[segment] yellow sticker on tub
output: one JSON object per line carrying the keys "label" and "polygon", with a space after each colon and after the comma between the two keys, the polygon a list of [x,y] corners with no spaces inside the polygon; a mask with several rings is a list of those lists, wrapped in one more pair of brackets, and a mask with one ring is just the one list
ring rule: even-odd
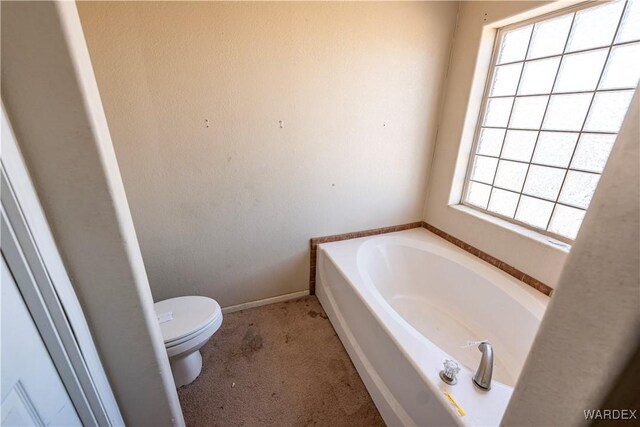
{"label": "yellow sticker on tub", "polygon": [[452,405],[456,410],[459,414],[461,416],[465,416],[465,412],[462,409],[453,398],[447,391],[444,391],[444,394]]}

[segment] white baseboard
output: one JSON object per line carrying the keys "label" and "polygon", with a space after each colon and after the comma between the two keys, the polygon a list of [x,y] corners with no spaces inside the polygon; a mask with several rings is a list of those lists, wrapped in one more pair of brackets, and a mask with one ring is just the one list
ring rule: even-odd
{"label": "white baseboard", "polygon": [[263,299],[240,304],[226,307],[222,309],[223,314],[225,314],[247,309],[261,306],[294,299],[309,295],[309,289],[282,295]]}

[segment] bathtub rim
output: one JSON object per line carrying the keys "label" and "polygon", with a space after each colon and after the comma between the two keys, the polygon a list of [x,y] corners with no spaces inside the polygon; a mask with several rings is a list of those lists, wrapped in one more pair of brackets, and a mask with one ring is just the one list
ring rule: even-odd
{"label": "bathtub rim", "polygon": [[417,221],[415,222],[353,232],[315,237],[309,238],[309,252],[310,256],[309,261],[309,294],[314,295],[315,291],[317,248],[321,244],[386,234],[394,232],[417,228],[423,228],[432,233],[478,258],[490,264],[547,296],[551,298],[556,286],[550,286],[546,283],[541,281],[519,269],[465,242],[425,221]]}

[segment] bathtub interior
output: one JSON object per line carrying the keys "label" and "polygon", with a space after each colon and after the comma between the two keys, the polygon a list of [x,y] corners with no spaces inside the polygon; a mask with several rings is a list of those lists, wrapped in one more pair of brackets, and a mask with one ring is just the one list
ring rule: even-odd
{"label": "bathtub interior", "polygon": [[511,387],[515,385],[540,323],[540,318],[521,304],[515,301],[512,294],[505,291],[475,269],[464,265],[467,260],[455,251],[444,253],[441,247],[417,247],[397,241],[393,243],[387,239],[374,239],[361,247],[358,254],[358,263],[368,282],[392,310],[396,312],[407,324],[440,348],[465,368],[473,372],[478,366],[482,354],[476,347],[463,347],[468,341],[489,340],[494,348],[494,380]]}

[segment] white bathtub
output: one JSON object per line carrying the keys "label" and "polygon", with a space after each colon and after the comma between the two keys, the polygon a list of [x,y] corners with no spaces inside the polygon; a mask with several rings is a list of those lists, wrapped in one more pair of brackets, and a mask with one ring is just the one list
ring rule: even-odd
{"label": "white bathtub", "polygon": [[[320,245],[317,259],[316,293],[386,423],[391,426],[401,425],[440,426],[450,425],[493,426],[499,424],[536,333],[548,301],[548,297],[424,229],[417,229]],[[467,340],[489,340],[494,348],[494,373],[491,391],[478,390],[471,381],[481,357],[478,348],[461,348]],[[456,386],[447,385],[438,376],[445,359],[455,359],[461,367]],[[446,390],[465,415],[460,414],[446,396]]]}

